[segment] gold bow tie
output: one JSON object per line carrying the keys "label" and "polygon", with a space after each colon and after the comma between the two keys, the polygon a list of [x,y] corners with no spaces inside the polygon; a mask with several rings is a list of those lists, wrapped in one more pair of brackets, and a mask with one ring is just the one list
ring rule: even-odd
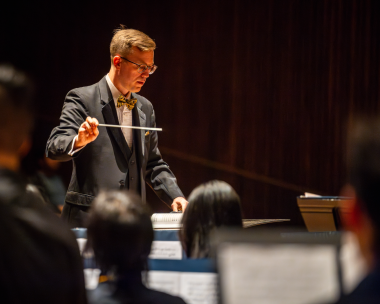
{"label": "gold bow tie", "polygon": [[126,99],[127,98],[123,95],[121,95],[118,97],[117,106],[118,108],[122,106],[122,105],[126,105],[130,111],[131,110],[134,108],[134,107],[137,101],[137,99],[136,98]]}

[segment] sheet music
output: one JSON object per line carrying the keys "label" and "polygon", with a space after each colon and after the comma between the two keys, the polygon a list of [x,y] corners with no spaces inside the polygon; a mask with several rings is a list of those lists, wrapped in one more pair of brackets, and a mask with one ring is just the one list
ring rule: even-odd
{"label": "sheet music", "polygon": [[182,272],[160,271],[149,271],[148,276],[148,287],[154,289],[182,297],[187,304],[217,304],[217,274],[213,273],[200,273]]}
{"label": "sheet music", "polygon": [[317,194],[306,192],[305,191],[304,195],[299,196],[302,198],[304,198],[317,197],[315,198],[319,197],[323,197],[322,196]]}
{"label": "sheet music", "polygon": [[154,213],[151,218],[152,224],[154,229],[178,229],[182,227],[181,221],[182,219],[183,214],[181,213]]}
{"label": "sheet music", "polygon": [[168,223],[172,222],[176,223],[180,223],[182,219],[183,215],[183,213],[154,213],[151,217],[151,219],[153,223],[158,222],[163,222]]}
{"label": "sheet music", "polygon": [[149,288],[164,292],[174,295],[178,295],[180,292],[180,277],[181,273],[179,272],[165,271],[149,271],[148,274],[148,283],[147,285]]}
{"label": "sheet music", "polygon": [[150,254],[149,257],[151,259],[162,259],[181,260],[182,258],[182,247],[180,242],[178,241],[153,241]]}
{"label": "sheet music", "polygon": [[180,293],[179,295],[183,298],[186,303],[191,304],[217,304],[218,297],[217,296],[217,274],[213,273],[182,273],[181,278]]}
{"label": "sheet music", "polygon": [[221,272],[221,284],[224,304],[248,304],[252,303],[271,304],[279,303],[284,304],[298,304],[333,302],[339,298],[339,283],[337,275],[336,247],[328,245],[313,245],[279,244],[268,245],[254,244],[226,244],[220,247],[220,257],[218,261],[218,266]]}

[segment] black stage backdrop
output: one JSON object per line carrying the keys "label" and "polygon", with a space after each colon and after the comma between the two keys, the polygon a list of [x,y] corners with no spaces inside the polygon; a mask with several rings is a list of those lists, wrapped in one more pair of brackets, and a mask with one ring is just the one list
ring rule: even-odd
{"label": "black stage backdrop", "polygon": [[[42,150],[52,127],[57,124],[65,94],[72,88],[89,85],[98,81],[110,70],[109,45],[113,31],[120,23],[147,33],[157,42],[155,61],[159,68],[149,79],[140,93],[154,103],[158,126],[165,130],[159,134],[160,146],[163,156],[177,176],[180,187],[187,196],[195,186],[212,179],[224,180],[232,185],[241,197],[245,218],[290,218],[293,225],[304,225],[296,204],[296,196],[306,191],[337,196],[346,179],[346,170],[344,165],[346,124],[359,114],[375,114],[379,113],[380,23],[379,1],[351,0],[334,0],[210,1],[204,0],[176,1],[129,1],[25,2],[1,2],[0,62],[8,61],[32,73],[37,84],[38,120],[35,132],[35,146]],[[167,211],[149,189],[148,198],[155,210]],[[61,167],[67,183],[70,176],[71,162]]]}

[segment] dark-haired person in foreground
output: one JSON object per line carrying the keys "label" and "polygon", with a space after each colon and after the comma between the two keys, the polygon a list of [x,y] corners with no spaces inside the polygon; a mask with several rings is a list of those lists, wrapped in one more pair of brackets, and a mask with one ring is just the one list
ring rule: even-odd
{"label": "dark-haired person in foreground", "polygon": [[180,298],[146,288],[142,282],[142,271],[147,270],[148,257],[153,239],[153,230],[149,212],[146,206],[141,203],[141,199],[133,193],[115,190],[101,193],[93,202],[88,220],[88,246],[93,249],[97,263],[103,272],[107,273],[108,281],[100,284],[95,290],[88,293],[89,302],[93,304],[129,303],[150,304],[184,304],[185,302]]}
{"label": "dark-haired person in foreground", "polygon": [[183,247],[186,253],[189,258],[204,258],[209,257],[210,251],[209,235],[212,230],[219,227],[242,227],[242,219],[240,199],[236,192],[230,185],[223,181],[213,180],[199,186],[192,191],[189,198],[189,203],[186,210],[183,215],[182,221],[183,227],[180,233],[180,239]]}
{"label": "dark-haired person in foreground", "polygon": [[342,214],[346,229],[352,232],[356,235],[362,254],[365,259],[370,272],[366,278],[356,287],[352,293],[342,299],[338,304],[355,303],[363,303],[367,304],[380,303],[380,200],[379,196],[380,182],[380,120],[369,119],[357,122],[349,135],[348,157],[349,183],[344,189],[343,196],[353,197],[351,204],[347,206],[346,212]]}
{"label": "dark-haired person in foreground", "polygon": [[[62,217],[74,227],[81,227],[91,204],[100,189],[126,189],[138,193],[142,198],[142,203],[146,202],[146,183],[154,190],[158,197],[175,211],[180,209],[185,210],[187,202],[178,186],[174,175],[162,158],[158,146],[158,136],[157,131],[144,128],[156,128],[155,113],[152,104],[145,98],[138,94],[148,79],[155,71],[157,67],[154,63],[155,42],[145,34],[137,30],[122,28],[115,31],[110,47],[110,71],[99,82],[90,86],[74,89],[67,94],[60,119],[60,125],[53,129],[47,144],[46,152],[48,157],[60,161],[73,160],[73,172],[63,208]],[[98,128],[98,124],[119,125],[127,127],[135,126],[142,129],[103,127]],[[163,92],[157,92],[158,97]]]}
{"label": "dark-haired person in foreground", "polygon": [[0,64],[0,212],[0,303],[59,303],[66,304],[71,303],[78,304],[87,303],[84,282],[82,262],[74,235],[62,221],[57,220],[57,216],[49,210],[38,194],[26,189],[27,183],[18,173],[20,163],[19,150],[23,143],[28,138],[33,122],[31,96],[32,87],[27,77],[12,66]]}

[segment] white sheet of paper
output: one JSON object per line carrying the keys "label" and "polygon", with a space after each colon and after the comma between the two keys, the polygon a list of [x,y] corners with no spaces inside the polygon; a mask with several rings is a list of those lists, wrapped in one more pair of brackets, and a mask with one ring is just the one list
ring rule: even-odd
{"label": "white sheet of paper", "polygon": [[180,272],[164,271],[149,271],[148,274],[148,283],[147,285],[149,288],[164,292],[174,295],[178,295],[180,291]]}
{"label": "white sheet of paper", "polygon": [[162,259],[181,260],[182,258],[182,247],[179,241],[153,241],[150,254],[149,257],[151,259]]}
{"label": "white sheet of paper", "polygon": [[304,195],[300,195],[301,198],[308,198],[313,197],[317,198],[318,197],[323,197],[320,195],[307,192],[305,192]]}
{"label": "white sheet of paper", "polygon": [[221,286],[223,293],[223,304],[241,304],[250,303],[273,304],[277,303],[286,304],[300,304],[334,302],[339,298],[339,286],[337,274],[336,249],[329,245],[313,245],[279,244],[268,245],[252,244],[227,244],[220,247],[220,259],[218,259],[218,266],[221,272]]}
{"label": "white sheet of paper", "polygon": [[82,256],[83,251],[85,248],[87,241],[87,239],[83,238],[78,238],[76,239],[77,241],[80,253]]}
{"label": "white sheet of paper", "polygon": [[218,288],[217,275],[216,273],[189,273],[183,272],[181,276],[180,292],[179,295],[183,298],[186,303],[191,304],[217,304],[218,298],[217,292]]}
{"label": "white sheet of paper", "polygon": [[343,292],[347,294],[353,291],[353,290],[360,282],[367,275],[368,271],[366,263],[361,253],[358,241],[356,237],[353,233],[349,232],[344,232],[342,236],[342,244],[340,252],[340,259],[342,267]]}
{"label": "white sheet of paper", "polygon": [[187,304],[217,304],[217,293],[218,287],[217,278],[217,274],[213,273],[199,273],[183,272],[161,271],[148,271],[148,287],[157,290],[182,297]]}
{"label": "white sheet of paper", "polygon": [[98,285],[99,281],[99,278],[101,271],[100,269],[84,269],[85,288],[89,290],[91,290],[95,289]]}

